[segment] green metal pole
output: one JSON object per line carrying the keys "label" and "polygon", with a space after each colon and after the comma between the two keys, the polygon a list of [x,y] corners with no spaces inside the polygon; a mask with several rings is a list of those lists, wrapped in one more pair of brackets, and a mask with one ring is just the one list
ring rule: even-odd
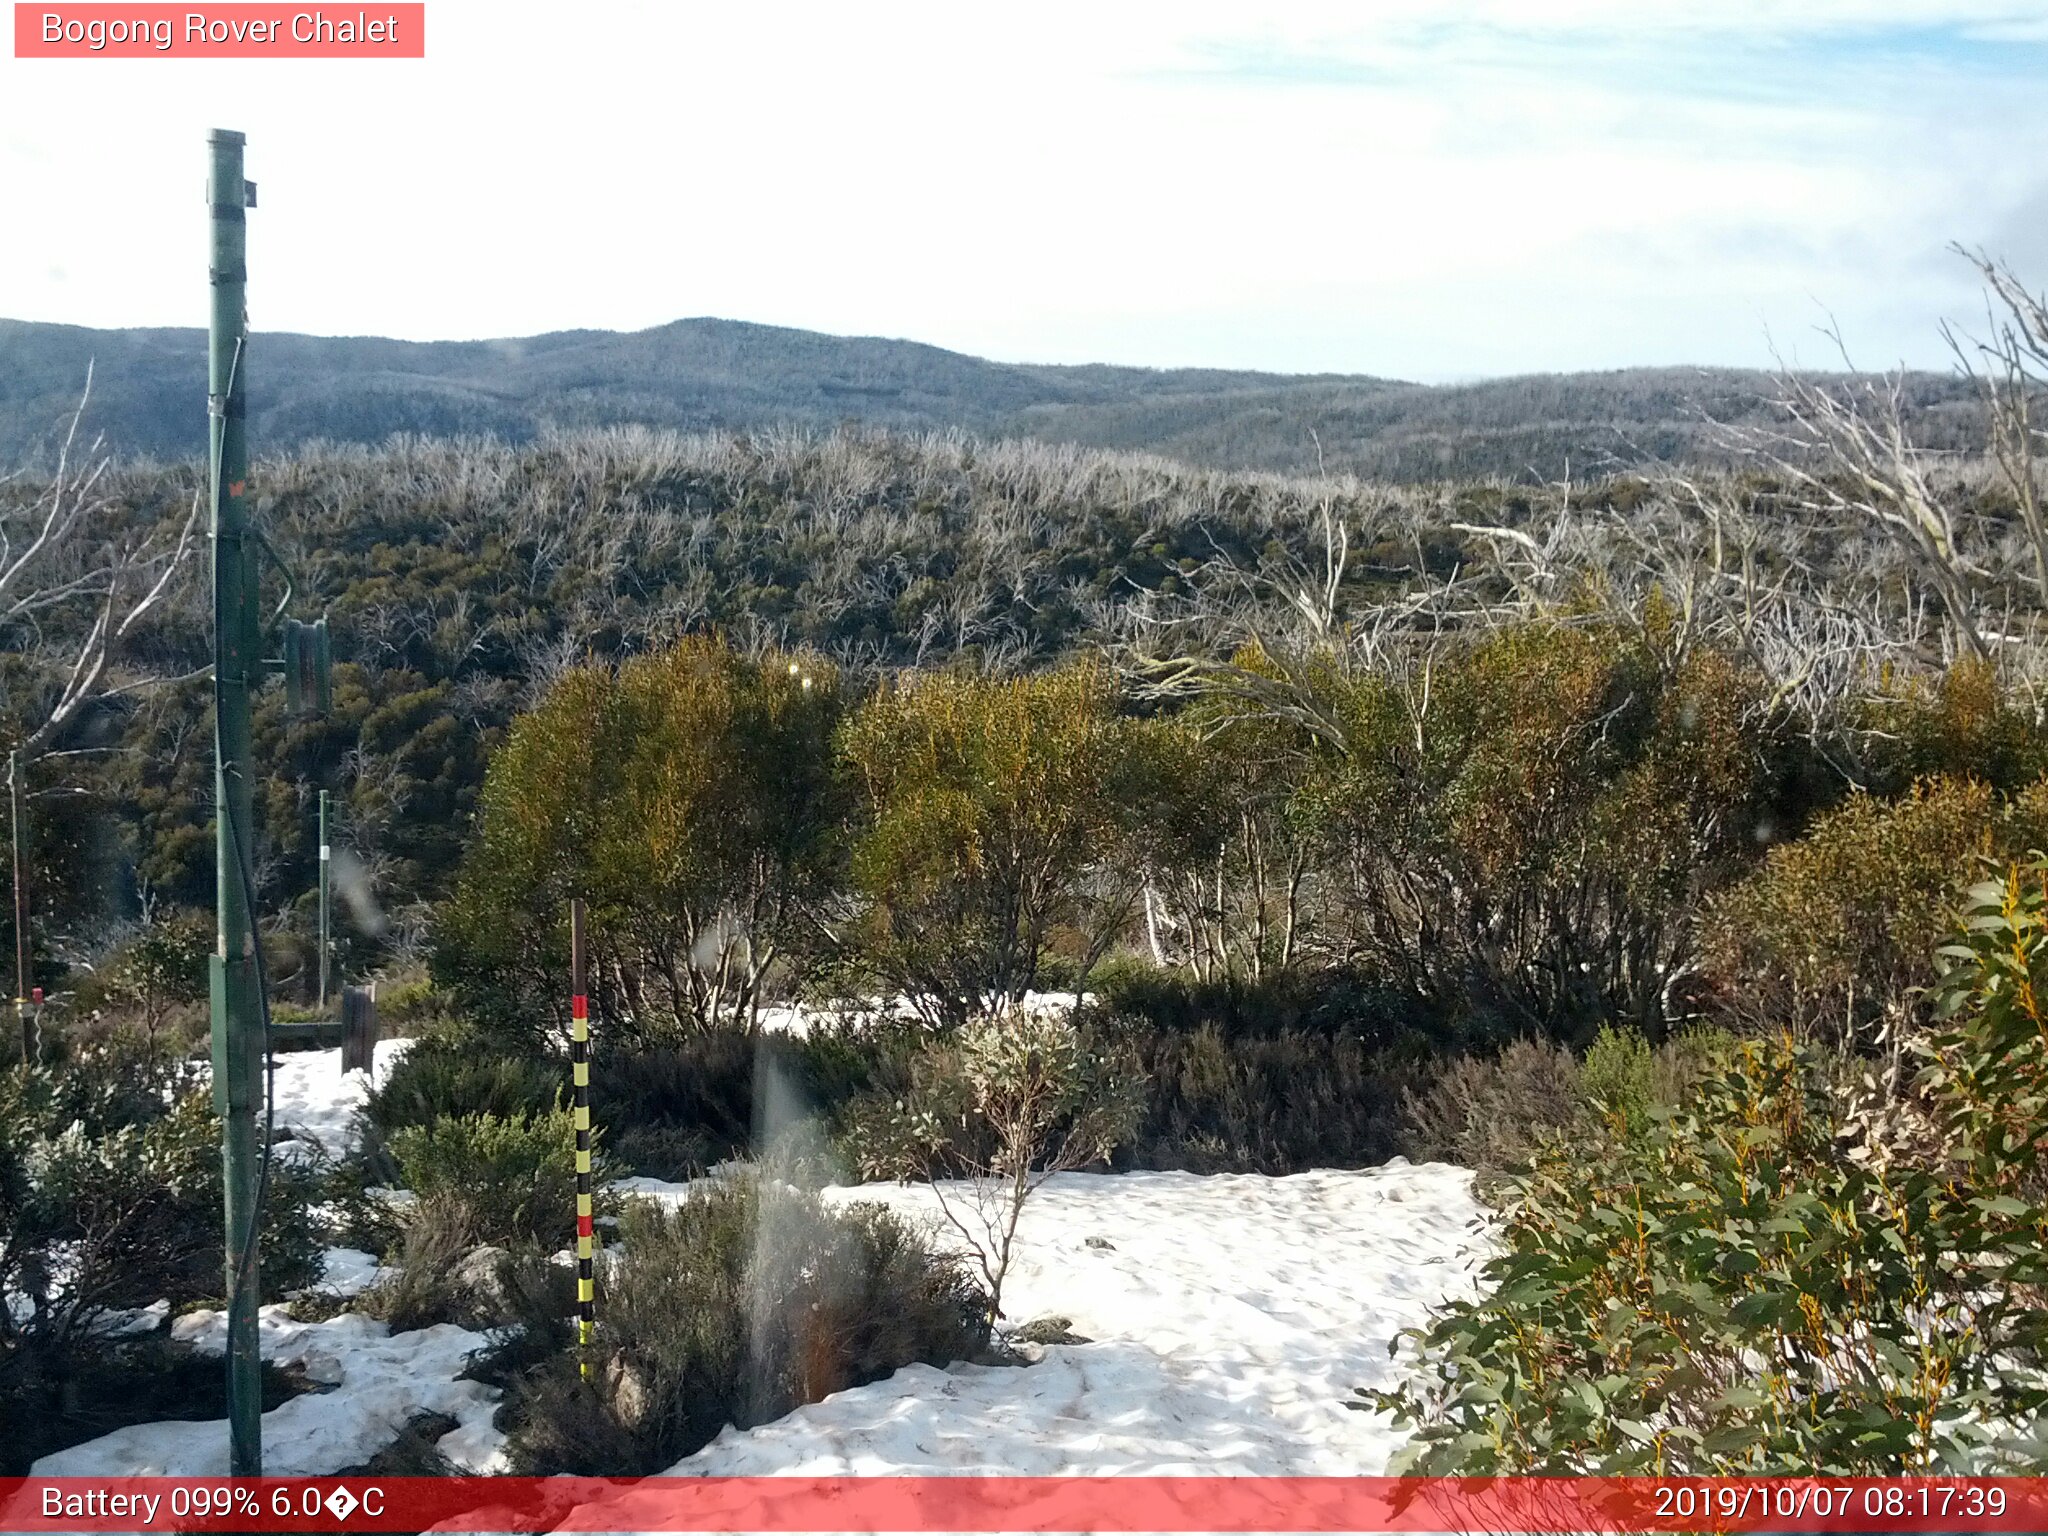
{"label": "green metal pole", "polygon": [[318,1007],[324,1012],[329,984],[330,930],[330,890],[329,791],[324,789],[319,792],[318,895],[319,948],[318,969]]}
{"label": "green metal pole", "polygon": [[255,1119],[263,1091],[263,1002],[258,994],[254,928],[244,883],[253,856],[250,691],[261,675],[258,552],[250,536],[245,425],[246,376],[245,213],[252,190],[243,178],[244,134],[218,129],[210,135],[211,307],[209,354],[211,533],[214,616],[218,950],[212,961],[212,1044],[215,1102],[223,1117],[227,1294],[229,1305],[227,1362],[231,1476],[261,1476],[261,1394],[257,1324],[259,1277],[254,1251],[259,1160]]}

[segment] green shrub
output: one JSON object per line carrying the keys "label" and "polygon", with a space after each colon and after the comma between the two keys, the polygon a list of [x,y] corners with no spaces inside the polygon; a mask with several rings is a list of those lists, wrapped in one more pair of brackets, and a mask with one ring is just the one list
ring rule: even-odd
{"label": "green shrub", "polygon": [[1393,1050],[1375,1050],[1351,1036],[1290,1028],[1269,1036],[1233,1037],[1207,1023],[1192,1033],[1152,1029],[1124,1020],[1116,1037],[1133,1055],[1144,1090],[1144,1106],[1131,1140],[1116,1154],[1116,1166],[1205,1172],[1293,1173],[1316,1167],[1368,1167],[1408,1148],[1401,1117],[1402,1092],[1421,1080],[1422,1064]]}
{"label": "green shrub", "polygon": [[458,1024],[455,1000],[437,988],[430,977],[417,975],[390,983],[379,983],[377,994],[378,1018],[386,1032],[401,1035],[418,1035],[430,1028],[450,1028]]}
{"label": "green shrub", "polygon": [[[184,1395],[190,1374],[170,1367],[145,1342],[108,1340],[100,1328],[110,1313],[167,1300],[175,1310],[219,1299],[223,1284],[221,1127],[205,1093],[177,1092],[186,1079],[178,1064],[138,1042],[111,1041],[56,1067],[0,1071],[0,1298],[0,1418],[11,1430],[0,1438],[0,1471],[26,1471],[18,1456],[36,1456],[128,1422],[209,1411],[207,1394]],[[264,1298],[311,1284],[319,1275],[322,1225],[315,1212],[328,1176],[323,1165],[278,1159],[269,1167],[259,1251]],[[136,1411],[144,1403],[167,1411]]]}
{"label": "green shrub", "polygon": [[617,1258],[603,1270],[593,1381],[580,1380],[574,1356],[563,1356],[516,1387],[510,1453],[522,1473],[651,1474],[700,1448],[728,1424],[748,1427],[920,1360],[937,1366],[978,1355],[986,1345],[985,1299],[957,1261],[932,1255],[914,1231],[884,1208],[858,1205],[836,1211],[801,1193],[737,1178],[699,1189],[673,1210],[635,1201],[627,1206]]}
{"label": "green shrub", "polygon": [[99,964],[82,985],[73,1005],[82,1012],[132,1021],[152,1043],[167,1024],[207,996],[208,957],[216,941],[212,915],[180,911],[160,917],[135,932]]}
{"label": "green shrub", "polygon": [[[807,1120],[831,1128],[848,1100],[874,1087],[907,1082],[908,1062],[922,1045],[922,1029],[896,1022],[838,1023],[821,1017],[804,1036],[721,1027],[654,1044],[600,1042],[591,1065],[592,1124],[604,1137],[614,1168],[666,1179],[689,1178],[726,1159],[771,1153],[771,1143]],[[366,1162],[387,1180],[400,1176],[385,1147],[397,1132],[447,1119],[489,1115],[526,1120],[557,1107],[569,1091],[569,1064],[556,1058],[513,1053],[499,1036],[429,1036],[415,1043],[368,1098],[360,1118]]]}
{"label": "green shrub", "polygon": [[[1847,1116],[1828,1055],[1783,1039],[1737,1045],[1726,1070],[1696,1083],[1690,1107],[1632,1138],[1548,1144],[1518,1190],[1480,1299],[1453,1304],[1413,1337],[1424,1353],[1420,1376],[1389,1393],[1364,1393],[1354,1406],[1379,1408],[1417,1431],[1394,1470],[1444,1475],[1749,1473],[1843,1475],[2018,1469],[1994,1445],[2031,1428],[2047,1404],[2048,1211],[2008,1194],[1988,1196],[1951,1166],[1845,1159],[1838,1144]],[[1963,1030],[1983,1053],[1999,1036],[1978,1015]]]}
{"label": "green shrub", "polygon": [[382,1164],[388,1144],[403,1129],[431,1126],[438,1120],[489,1115],[504,1119],[528,1119],[555,1109],[570,1090],[569,1063],[540,1054],[509,1054],[491,1040],[459,1035],[417,1039],[393,1064],[383,1082],[372,1088],[359,1113],[359,1137],[366,1157]]}
{"label": "green shrub", "polygon": [[[219,1358],[200,1355],[161,1332],[123,1341],[94,1341],[58,1354],[17,1340],[0,1357],[0,1421],[7,1429],[0,1437],[0,1477],[24,1477],[37,1459],[130,1426],[165,1420],[224,1419],[227,1413],[226,1376]],[[265,1361],[260,1368],[261,1401],[265,1413],[299,1394],[305,1387]]]}
{"label": "green shrub", "polygon": [[783,1064],[794,1062],[801,1047],[786,1038],[730,1027],[710,1029],[656,1046],[599,1049],[591,1066],[591,1097],[594,1119],[613,1137],[654,1128],[692,1132],[701,1138],[712,1161],[746,1153],[753,1134],[755,1085],[765,1057]]}
{"label": "green shrub", "polygon": [[1657,1101],[1657,1074],[1654,1053],[1639,1032],[1604,1024],[1581,1064],[1578,1083],[1578,1096],[1605,1120],[1617,1135],[1634,1135],[1646,1130]]}
{"label": "green shrub", "polygon": [[1724,654],[1669,644],[1673,615],[1654,606],[1640,626],[1531,622],[1446,647],[1430,668],[1426,715],[1399,676],[1327,668],[1315,701],[1346,749],[1308,782],[1295,813],[1314,829],[1329,934],[1349,957],[1409,995],[1427,1018],[1445,1019],[1474,1040],[1543,1034],[1583,1044],[1601,1022],[1629,1021],[1657,1040],[1670,1024],[1667,980],[1691,963],[1698,902],[1749,860],[1748,831],[1766,813],[1774,788],[1757,728],[1760,681]]}
{"label": "green shrub", "polygon": [[1038,984],[1038,963],[1058,932],[1071,934],[1086,971],[1119,927],[1137,890],[1129,860],[1117,856],[1129,821],[1132,728],[1116,714],[1116,682],[1101,666],[1083,660],[1053,672],[1013,677],[979,676],[963,671],[905,675],[886,683],[847,719],[837,738],[839,755],[859,800],[850,866],[853,886],[865,905],[855,943],[889,991],[911,998],[932,1022],[957,1025],[992,1003],[1017,1000]]}
{"label": "green shrub", "polygon": [[1633,1029],[1606,1025],[1581,1060],[1555,1041],[1517,1040],[1493,1055],[1457,1056],[1438,1063],[1402,1099],[1409,1148],[1416,1157],[1453,1162],[1479,1172],[1485,1193],[1498,1191],[1502,1174],[1526,1167],[1545,1141],[1558,1137],[1626,1139],[1646,1133],[1658,1115],[1681,1107],[1694,1083],[1717,1067],[1730,1045],[1729,1036],[1693,1026],[1652,1049]]}
{"label": "green shrub", "polygon": [[[566,1247],[576,1229],[574,1124],[571,1111],[559,1110],[536,1116],[464,1115],[400,1129],[391,1138],[390,1148],[404,1185],[422,1200],[448,1199],[468,1211],[476,1242],[501,1243],[529,1242]],[[597,1184],[611,1177],[601,1153],[593,1152]]]}
{"label": "green shrub", "polygon": [[[176,1305],[220,1296],[223,1281],[221,1125],[204,1093],[183,1096],[147,1122],[94,1130],[90,1118],[69,1116],[73,1098],[42,1076],[14,1071],[0,1081],[0,1273],[0,1286],[21,1295],[47,1297],[47,1325],[81,1330],[106,1309],[142,1306],[164,1297]],[[258,1257],[266,1297],[310,1284],[320,1272],[320,1225],[311,1211],[322,1190],[324,1169],[277,1158],[270,1167]]]}
{"label": "green shrub", "polygon": [[149,1125],[163,1118],[169,1107],[204,1086],[203,1069],[168,1049],[165,1043],[117,1033],[94,1043],[79,1043],[55,1061],[15,1081],[22,1107],[47,1134],[77,1123],[88,1137],[99,1137],[116,1130]]}
{"label": "green shrub", "polygon": [[1859,793],[1816,821],[1801,839],[1770,850],[1762,869],[1712,901],[1702,948],[1719,1015],[1750,1029],[1793,1028],[1800,1036],[1867,1050],[1883,1036],[1896,1046],[1926,1019],[1921,997],[1935,978],[1933,953],[1946,934],[1960,872],[1983,854],[2013,854],[2048,843],[2048,783],[2038,783],[2008,800],[1977,780],[1939,779],[1920,782],[1894,802]]}
{"label": "green shrub", "polygon": [[[1402,1096],[1422,1083],[1429,1067],[1418,1036],[1393,1043],[1384,995],[1341,972],[1329,977],[1321,995],[1315,978],[1288,975],[1255,987],[1193,984],[1145,961],[1117,967],[1104,1001],[1083,1015],[1087,1037],[1124,1057],[1140,1100],[1135,1124],[1110,1159],[1113,1167],[1283,1174],[1315,1167],[1366,1167],[1410,1148],[1402,1117]],[[813,1081],[861,1082],[869,1089],[823,1119],[839,1125],[839,1159],[845,1168],[901,1172],[880,1140],[897,1102],[910,1096],[927,1038],[913,1028],[805,1041]],[[828,1074],[815,1065],[820,1050],[853,1064]],[[830,1109],[836,1096],[821,1088],[816,1101]]]}
{"label": "green shrub", "polygon": [[[658,1177],[680,1177],[734,1157],[770,1155],[774,1141],[808,1121],[831,1125],[849,1101],[882,1081],[902,1081],[920,1033],[894,1024],[861,1029],[820,1020],[807,1036],[726,1028],[708,1030],[662,1045],[601,1051],[593,1062],[591,1090],[594,1121],[605,1129],[617,1161]],[[663,1173],[663,1166],[686,1171]]]}
{"label": "green shrub", "polygon": [[1122,954],[1104,962],[1095,975],[1091,992],[1100,1013],[1141,1023],[1157,1031],[1190,1035],[1206,1027],[1231,1040],[1288,1035],[1348,1036],[1374,1046],[1413,1043],[1424,1031],[1413,1003],[1370,974],[1344,966],[1297,967],[1268,974],[1257,980],[1232,978],[1203,981],[1181,967],[1162,966],[1136,954]]}
{"label": "green shrub", "polygon": [[560,994],[568,963],[567,901],[575,895],[587,900],[593,1010],[603,1032],[646,1042],[753,1018],[774,970],[785,980],[806,968],[819,905],[832,899],[839,815],[830,742],[841,704],[836,672],[816,656],[772,653],[747,657],[718,636],[699,634],[612,667],[588,663],[556,680],[534,710],[515,720],[489,765],[477,828],[453,899],[440,913],[434,962],[435,979],[507,1036],[546,1044],[566,1033]]}
{"label": "green shrub", "polygon": [[1945,972],[1937,993],[1938,1028],[1925,1049],[1929,1060],[1918,1086],[1938,1096],[1937,1124],[1980,1188],[2048,1204],[2048,1003],[2048,862],[2038,857],[2008,867],[2002,878],[1977,884],[1968,893],[1962,935],[1942,950]]}
{"label": "green shrub", "polygon": [[1891,688],[1859,710],[1853,724],[1862,739],[1859,744],[1872,781],[1879,789],[1902,793],[1917,778],[1946,777],[1979,779],[2002,791],[2015,792],[2048,774],[2048,735],[2034,701],[2022,690],[2002,684],[1994,664],[1965,656],[1931,681],[1917,678]]}
{"label": "green shrub", "polygon": [[700,1176],[731,1155],[704,1132],[680,1126],[630,1124],[608,1138],[608,1161],[624,1175],[642,1176],[673,1182],[684,1182]]}

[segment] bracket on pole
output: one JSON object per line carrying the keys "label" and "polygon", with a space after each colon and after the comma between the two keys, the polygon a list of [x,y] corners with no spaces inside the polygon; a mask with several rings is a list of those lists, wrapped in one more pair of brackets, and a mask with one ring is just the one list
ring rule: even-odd
{"label": "bracket on pole", "polygon": [[289,713],[300,718],[325,716],[332,708],[330,638],[326,618],[308,623],[288,619],[283,622],[281,635],[283,650],[282,665]]}

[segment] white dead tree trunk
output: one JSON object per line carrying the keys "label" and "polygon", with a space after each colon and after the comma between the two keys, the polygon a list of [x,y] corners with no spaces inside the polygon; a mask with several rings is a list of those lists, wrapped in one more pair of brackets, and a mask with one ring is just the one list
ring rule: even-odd
{"label": "white dead tree trunk", "polygon": [[1882,529],[1908,552],[1918,573],[1939,599],[1958,643],[1979,659],[1989,659],[1989,647],[1978,626],[1969,581],[1971,569],[1959,546],[1953,515],[1930,483],[1928,456],[1913,443],[1905,427],[1902,377],[1857,378],[1836,389],[1789,371],[1780,374],[1777,404],[1789,424],[1783,432],[1763,435],[1761,456],[1791,483],[1815,512],[1852,517]]}
{"label": "white dead tree trunk", "polygon": [[47,753],[94,702],[164,682],[160,675],[120,676],[118,663],[125,644],[164,596],[193,546],[201,499],[196,495],[174,541],[126,527],[104,485],[109,462],[96,439],[81,451],[77,436],[90,398],[91,369],[52,474],[39,490],[8,496],[8,485],[29,483],[19,474],[0,484],[0,633],[29,663],[35,690],[14,709],[15,747],[27,761]]}
{"label": "white dead tree trunk", "polygon": [[2028,291],[2010,270],[1981,252],[1972,253],[1958,246],[1954,248],[1977,266],[1987,286],[1988,335],[1982,340],[1965,340],[1945,326],[1944,335],[1967,376],[1978,382],[1986,406],[1992,459],[2014,497],[2026,533],[2041,601],[2048,605],[2048,523],[2044,518],[2039,459],[2048,435],[2035,421],[2043,403],[2038,397],[2048,385],[2048,301]]}

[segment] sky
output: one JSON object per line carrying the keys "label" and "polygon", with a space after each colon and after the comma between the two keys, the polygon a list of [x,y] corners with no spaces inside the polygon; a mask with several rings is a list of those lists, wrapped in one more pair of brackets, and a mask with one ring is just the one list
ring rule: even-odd
{"label": "sky", "polygon": [[1981,290],[1950,242],[1989,248],[2038,289],[2048,283],[2048,7],[1986,0],[1181,0],[964,4],[428,0],[425,60],[0,60],[0,316],[101,326],[205,323],[205,134],[218,125],[249,134],[251,312],[254,329],[465,340],[578,328],[636,329],[701,315],[925,342],[1008,361],[1235,367],[1441,380],[1649,364],[1839,363],[1821,328],[1837,327],[1856,366],[1949,366],[1939,322],[1983,320]]}

